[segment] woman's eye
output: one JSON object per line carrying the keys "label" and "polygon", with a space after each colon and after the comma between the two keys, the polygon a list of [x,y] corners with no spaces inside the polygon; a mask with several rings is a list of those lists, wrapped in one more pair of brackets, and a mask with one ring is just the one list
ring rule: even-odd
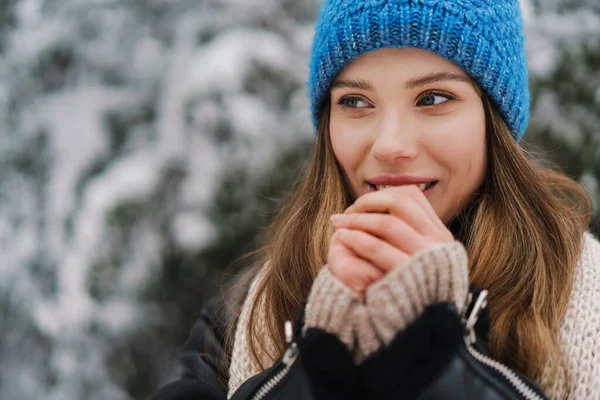
{"label": "woman's eye", "polygon": [[343,97],[338,100],[338,104],[349,108],[365,108],[369,106],[369,104],[360,98],[358,97]]}
{"label": "woman's eye", "polygon": [[433,106],[441,104],[453,98],[449,95],[440,93],[427,93],[420,98],[417,105],[422,106]]}

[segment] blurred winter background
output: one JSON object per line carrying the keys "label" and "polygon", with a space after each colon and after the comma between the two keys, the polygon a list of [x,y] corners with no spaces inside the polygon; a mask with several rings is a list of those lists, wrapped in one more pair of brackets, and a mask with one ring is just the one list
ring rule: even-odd
{"label": "blurred winter background", "polygon": [[[317,0],[0,0],[0,399],[145,399],[159,385],[174,377],[176,356],[203,302],[215,293],[234,259],[255,246],[255,234],[267,221],[279,198],[290,185],[304,161],[312,136],[304,84]],[[542,149],[589,189],[597,203],[600,198],[600,2],[596,0],[528,0],[523,6],[526,19],[533,96],[532,119],[526,141]]]}

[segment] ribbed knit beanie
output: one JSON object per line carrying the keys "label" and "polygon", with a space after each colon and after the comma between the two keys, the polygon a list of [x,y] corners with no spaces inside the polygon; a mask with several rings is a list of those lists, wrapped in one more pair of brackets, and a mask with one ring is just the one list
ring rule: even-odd
{"label": "ribbed knit beanie", "polygon": [[410,47],[432,51],[452,61],[465,70],[487,93],[495,103],[517,142],[524,134],[528,124],[530,101],[522,19],[519,0],[323,0],[315,26],[315,33],[309,67],[310,72],[308,85],[313,123],[317,127],[324,101],[336,76],[349,62],[365,53],[382,48],[393,47],[397,48]]}

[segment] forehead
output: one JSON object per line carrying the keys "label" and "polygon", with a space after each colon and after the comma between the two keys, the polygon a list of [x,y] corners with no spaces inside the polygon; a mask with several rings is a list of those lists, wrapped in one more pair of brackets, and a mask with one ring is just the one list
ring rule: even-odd
{"label": "forehead", "polygon": [[429,51],[413,48],[385,48],[363,54],[351,62],[339,73],[338,77],[346,77],[354,74],[369,73],[377,74],[390,73],[397,75],[408,75],[421,74],[435,71],[448,72],[468,77],[468,74],[461,68],[451,61],[439,55]]}

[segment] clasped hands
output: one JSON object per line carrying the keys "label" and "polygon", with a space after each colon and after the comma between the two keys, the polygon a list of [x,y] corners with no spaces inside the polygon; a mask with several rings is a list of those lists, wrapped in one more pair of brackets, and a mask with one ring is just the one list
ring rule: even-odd
{"label": "clasped hands", "polygon": [[333,275],[356,292],[364,293],[369,286],[383,277],[387,272],[400,265],[415,253],[438,243],[452,242],[455,238],[437,215],[424,194],[416,185],[405,185],[372,192],[362,195],[342,214],[338,214],[331,217],[336,230],[330,241],[328,255],[328,267]]}

